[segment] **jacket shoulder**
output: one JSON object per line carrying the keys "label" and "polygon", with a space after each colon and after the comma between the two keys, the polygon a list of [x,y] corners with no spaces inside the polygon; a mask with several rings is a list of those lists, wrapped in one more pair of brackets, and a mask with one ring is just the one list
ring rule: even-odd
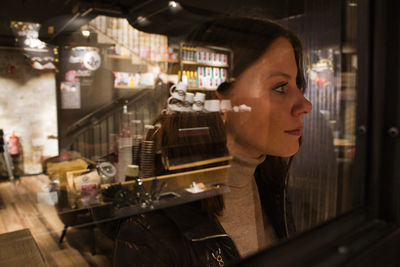
{"label": "jacket shoulder", "polygon": [[177,256],[176,249],[182,241],[178,230],[170,220],[160,212],[153,212],[131,217],[122,222],[117,236],[114,251],[114,266],[179,266],[182,258]]}

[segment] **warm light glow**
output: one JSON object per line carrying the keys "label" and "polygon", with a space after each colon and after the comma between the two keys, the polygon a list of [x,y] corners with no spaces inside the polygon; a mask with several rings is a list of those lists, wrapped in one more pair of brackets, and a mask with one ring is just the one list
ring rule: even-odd
{"label": "warm light glow", "polygon": [[142,16],[138,16],[136,20],[136,23],[141,26],[147,26],[150,22],[147,18]]}
{"label": "warm light glow", "polygon": [[169,1],[168,4],[169,8],[171,11],[171,12],[175,13],[181,10],[182,10],[182,6],[177,2],[173,1]]}
{"label": "warm light glow", "polygon": [[48,34],[54,34],[54,26],[48,26]]}
{"label": "warm light glow", "polygon": [[82,35],[87,38],[88,37],[90,36],[90,31],[88,30],[82,30]]}
{"label": "warm light glow", "polygon": [[178,7],[177,6],[177,3],[174,1],[169,1],[169,7],[174,8]]}

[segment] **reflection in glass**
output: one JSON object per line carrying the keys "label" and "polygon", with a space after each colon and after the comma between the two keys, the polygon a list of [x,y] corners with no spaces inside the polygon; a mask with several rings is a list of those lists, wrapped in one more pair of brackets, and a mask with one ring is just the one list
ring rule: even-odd
{"label": "reflection in glass", "polygon": [[[36,180],[24,178],[17,184],[2,184],[0,191],[8,208],[1,210],[9,215],[3,231],[11,231],[30,227],[34,236],[45,236],[39,243],[47,260],[55,265],[52,249],[67,236],[69,251],[73,245],[84,257],[75,257],[81,261],[96,262],[94,252],[110,256],[106,261],[109,265],[118,228],[115,219],[140,214],[133,221],[153,211],[223,194],[237,217],[251,210],[246,203],[238,210],[235,193],[229,195],[227,187],[219,183],[230,171],[237,175],[237,184],[230,184],[231,188],[240,187],[245,173],[255,189],[252,168],[245,169],[242,161],[229,170],[232,158],[227,149],[223,119],[239,133],[247,133],[245,145],[253,144],[271,147],[267,123],[285,121],[278,109],[274,110],[275,117],[269,119],[271,103],[262,100],[265,87],[255,96],[249,93],[257,74],[263,75],[261,66],[257,66],[234,99],[217,100],[216,90],[223,81],[230,86],[235,80],[234,67],[249,67],[233,62],[240,56],[222,45],[209,46],[197,43],[184,43],[182,39],[147,33],[134,29],[125,19],[98,16],[80,29],[74,36],[73,45],[60,46],[59,85],[60,93],[59,126],[60,156],[44,160],[43,165],[48,176],[36,176]],[[356,183],[352,175],[355,150],[356,77],[357,65],[356,30],[357,0],[348,0],[343,2],[306,0],[303,14],[279,21],[302,37],[307,56],[306,72],[308,81],[305,96],[313,105],[313,110],[304,116],[305,126],[299,151],[294,158],[288,178],[277,175],[280,186],[272,186],[276,191],[266,195],[276,216],[273,223],[280,226],[279,231],[270,227],[268,234],[272,241],[299,233],[356,207],[361,201],[363,186]],[[229,217],[223,226],[233,232],[238,229],[254,229],[252,238],[260,232],[246,220],[246,225],[235,224]],[[192,218],[197,226],[202,216],[199,207]],[[266,246],[252,243],[253,249],[246,248],[245,255]],[[97,248],[91,247],[94,238],[106,236]],[[248,218],[257,217],[257,228],[263,216],[258,208],[257,216],[250,212]],[[19,205],[25,205],[28,216],[22,218]],[[212,251],[214,259],[221,259],[220,250]],[[284,84],[279,84],[274,93],[287,89]],[[57,125],[46,113],[46,122]],[[297,138],[289,154],[298,148]],[[257,42],[250,42],[257,49],[261,45]],[[253,162],[254,168],[265,158]],[[164,233],[166,225],[161,225],[160,232]],[[294,130],[293,135],[300,135],[301,131]],[[274,142],[284,146],[289,142]],[[108,242],[106,250],[100,247]],[[14,223],[14,217],[22,221]],[[262,129],[255,127],[264,124]],[[223,117],[221,111],[229,116]],[[36,148],[42,145],[36,142]]]}
{"label": "reflection in glass", "polygon": [[[309,29],[314,34],[305,38],[309,53],[308,84],[306,95],[313,104],[313,109],[309,116],[305,117],[305,128],[301,147],[293,162],[288,182],[289,205],[293,212],[297,230],[301,232],[360,205],[362,194],[362,185],[357,185],[352,174],[353,163],[355,152],[356,72],[357,68],[356,31],[356,15],[357,5],[356,1],[347,1],[343,3],[345,12],[345,19],[344,23],[336,22],[341,26],[327,36],[325,32],[328,27],[325,21],[322,17],[327,16],[335,17],[340,11],[341,5],[337,5],[324,15],[321,10],[317,10],[317,3],[311,3],[308,7],[309,13],[315,20]],[[322,35],[327,39],[321,39]]]}

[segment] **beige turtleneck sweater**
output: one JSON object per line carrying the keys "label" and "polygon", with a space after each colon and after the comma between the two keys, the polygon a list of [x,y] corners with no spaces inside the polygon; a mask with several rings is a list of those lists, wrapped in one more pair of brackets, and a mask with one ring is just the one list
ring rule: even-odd
{"label": "beige turtleneck sweater", "polygon": [[270,245],[276,240],[275,233],[272,226],[269,222],[262,210],[259,196],[254,176],[255,168],[265,159],[264,155],[256,159],[238,156],[234,156],[228,173],[227,184],[230,188],[230,192],[224,194],[224,198],[225,208],[222,215],[218,217],[221,224],[226,232],[233,240],[238,249],[241,256],[245,257],[257,252],[261,249],[265,248]]}

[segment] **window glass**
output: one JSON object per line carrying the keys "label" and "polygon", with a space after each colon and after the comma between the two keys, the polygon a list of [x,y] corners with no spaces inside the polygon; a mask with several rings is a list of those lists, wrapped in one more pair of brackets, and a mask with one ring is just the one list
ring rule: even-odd
{"label": "window glass", "polygon": [[[0,77],[0,84],[5,88],[0,105],[6,116],[0,117],[5,143],[1,169],[4,180],[0,184],[0,234],[9,234],[17,243],[26,240],[40,252],[48,265],[124,266],[135,263],[141,266],[224,266],[288,239],[361,205],[365,188],[354,175],[355,137],[357,98],[357,0],[333,1],[306,0],[280,4],[253,3],[245,8],[236,3],[208,5],[195,1],[180,3],[174,1],[146,4],[119,3],[109,9],[78,9],[74,21],[63,28],[52,25],[51,21],[10,21],[15,46],[0,49],[0,63],[6,71]],[[27,258],[14,256],[22,262]],[[123,8],[125,13],[114,13]]]}
{"label": "window glass", "polygon": [[[288,183],[288,190],[291,200],[294,217],[298,231],[302,231],[331,218],[361,205],[363,193],[363,186],[354,182],[359,182],[353,175],[353,168],[356,142],[355,137],[357,96],[356,91],[357,57],[356,37],[357,33],[357,1],[347,1],[328,10],[323,11],[318,9],[318,3],[309,3],[310,16],[314,18],[312,23],[305,23],[304,34],[306,41],[309,62],[307,67],[308,79],[308,86],[305,95],[313,104],[313,109],[308,116],[305,116],[305,126],[302,145],[293,162]],[[336,18],[329,22],[322,18],[326,16],[331,16]],[[333,24],[341,26],[335,30]],[[341,13],[341,17],[333,15]]]}

